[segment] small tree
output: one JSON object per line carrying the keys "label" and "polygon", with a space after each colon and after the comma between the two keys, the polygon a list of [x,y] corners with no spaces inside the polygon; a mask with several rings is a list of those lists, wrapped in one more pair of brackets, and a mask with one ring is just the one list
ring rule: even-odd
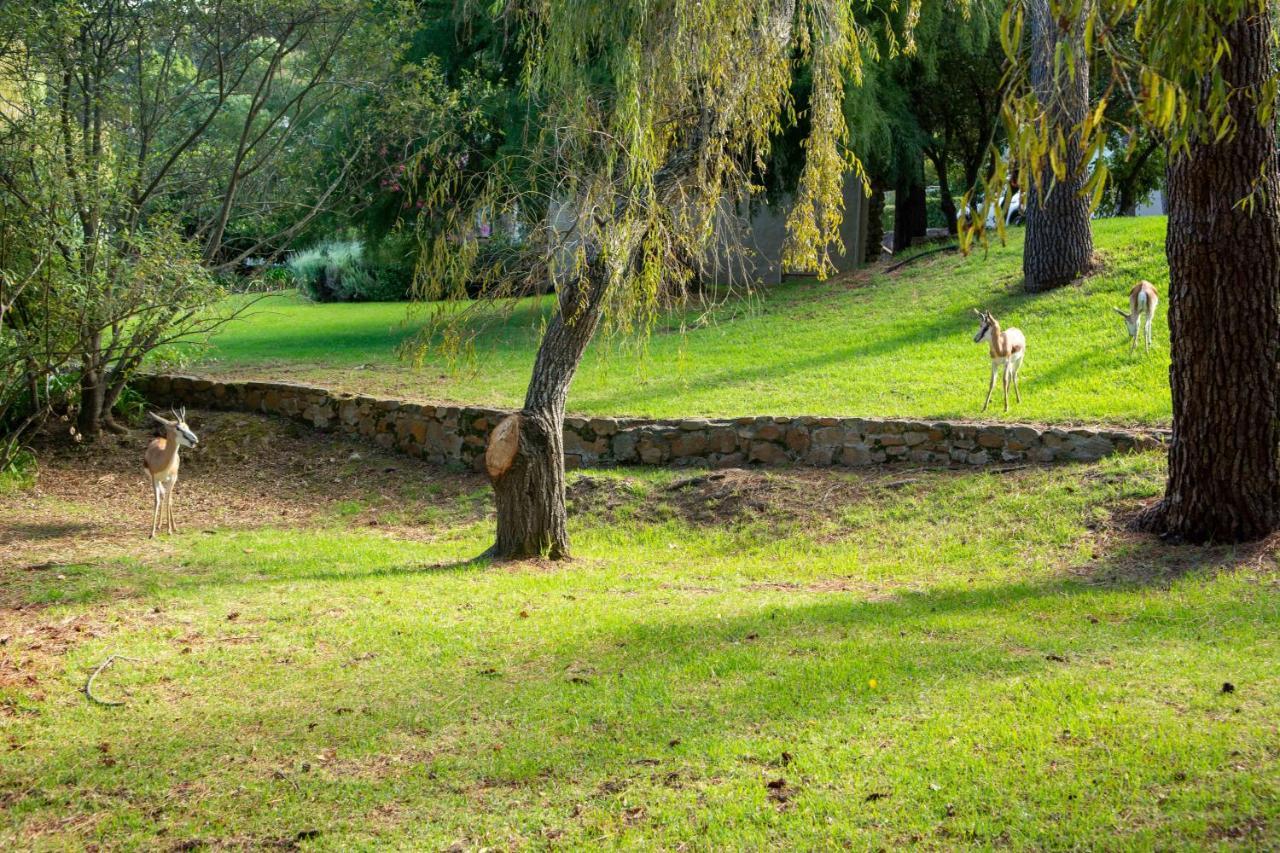
{"label": "small tree", "polygon": [[[562,427],[568,389],[582,355],[602,321],[649,323],[664,297],[688,281],[688,259],[700,257],[710,239],[719,205],[751,184],[751,170],[764,164],[773,136],[788,118],[793,77],[799,64],[811,75],[804,164],[789,221],[788,263],[813,269],[830,269],[829,248],[837,243],[844,176],[858,165],[847,156],[843,100],[846,80],[858,80],[864,58],[877,48],[848,4],[826,0],[716,0],[697,4],[624,1],[607,5],[561,2],[518,7],[526,63],[522,76],[538,120],[536,141],[519,160],[508,160],[433,196],[477,200],[471,210],[433,206],[429,220],[436,228],[427,259],[428,278],[475,252],[475,213],[500,214],[518,203],[526,215],[546,211],[529,242],[541,248],[540,272],[556,284],[556,307],[540,343],[523,408],[495,432],[488,459],[497,505],[496,557],[569,556],[564,489]],[[905,46],[891,35],[891,52]]]}
{"label": "small tree", "polygon": [[[0,9],[0,98],[0,185],[15,203],[6,206],[0,232],[20,234],[31,217],[47,223],[38,240],[56,260],[40,269],[41,285],[18,296],[7,321],[28,331],[29,341],[71,335],[79,380],[78,429],[89,438],[112,426],[111,411],[126,382],[148,353],[166,343],[200,338],[222,320],[207,310],[224,294],[215,281],[232,275],[246,259],[277,254],[330,205],[365,147],[362,137],[348,138],[351,108],[394,69],[384,58],[396,3],[385,4],[377,16],[360,0],[288,0],[268,5],[250,0],[154,0],[142,4],[125,0],[14,0]],[[336,143],[345,146],[341,159],[325,156]]]}

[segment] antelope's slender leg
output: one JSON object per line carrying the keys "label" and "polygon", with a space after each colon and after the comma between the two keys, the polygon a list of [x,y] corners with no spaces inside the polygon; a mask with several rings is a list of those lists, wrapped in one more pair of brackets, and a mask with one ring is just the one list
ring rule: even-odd
{"label": "antelope's slender leg", "polygon": [[153,481],[154,501],[153,522],[149,538],[155,538],[159,522],[162,502],[162,487],[158,481]]}
{"label": "antelope's slender leg", "polygon": [[984,413],[987,409],[995,386],[998,367],[996,363],[993,360],[991,367],[990,383],[982,409]]}
{"label": "antelope's slender leg", "polygon": [[1016,400],[1019,404],[1021,403],[1019,382],[1018,382],[1021,364],[1021,360],[1014,363],[1013,372],[1013,383],[1015,392]]}
{"label": "antelope's slender leg", "polygon": [[1012,368],[1010,363],[1006,362],[1002,374],[1002,384],[1004,408],[1005,413],[1009,411],[1008,393]]}
{"label": "antelope's slender leg", "polygon": [[172,535],[177,532],[173,514],[173,500],[176,483],[176,480],[170,482],[169,486],[166,492],[167,524],[168,533]]}

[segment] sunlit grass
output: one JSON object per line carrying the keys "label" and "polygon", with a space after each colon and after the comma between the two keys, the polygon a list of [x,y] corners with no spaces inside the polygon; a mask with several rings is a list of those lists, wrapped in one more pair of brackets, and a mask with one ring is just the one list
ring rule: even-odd
{"label": "sunlit grass", "polygon": [[[814,490],[815,516],[694,526],[673,506],[672,472],[611,472],[628,478],[627,503],[608,519],[589,512],[572,520],[577,559],[567,564],[469,562],[489,543],[490,521],[441,521],[433,542],[391,538],[347,523],[338,505],[330,522],[308,530],[217,531],[180,536],[179,560],[114,560],[20,579],[24,596],[69,601],[24,617],[68,632],[83,625],[72,648],[36,685],[0,686],[0,848],[126,847],[857,849],[912,846],[1189,848],[1242,842],[1258,849],[1280,844],[1280,595],[1272,559],[1226,549],[1174,549],[1117,534],[1112,514],[1159,493],[1163,465],[1158,455],[1118,458],[1094,465],[995,473],[916,472],[904,481],[870,478],[859,497],[832,508],[816,492],[865,475],[838,475]],[[96,686],[123,707],[91,706],[80,692],[87,672],[113,652],[134,658],[107,671]],[[15,661],[43,653],[48,633],[17,633],[0,652]]]}
{"label": "sunlit grass", "polygon": [[[964,418],[978,416],[989,372],[985,349],[972,343],[974,306],[991,309],[1003,323],[1021,328],[1029,340],[1023,375],[1024,400],[1008,417],[1023,420],[1065,422],[1166,423],[1169,418],[1167,300],[1162,300],[1155,327],[1156,349],[1131,357],[1122,320],[1110,309],[1126,304],[1128,290],[1139,277],[1152,280],[1163,297],[1168,278],[1163,246],[1165,219],[1154,217],[1095,221],[1096,243],[1106,262],[1103,271],[1079,285],[1035,297],[1020,291],[1021,231],[1014,230],[1010,245],[966,258],[946,254],[923,259],[891,275],[860,274],[825,282],[799,278],[748,300],[732,300],[707,316],[695,312],[663,320],[647,340],[647,355],[637,356],[635,342],[600,340],[590,350],[570,392],[570,410],[589,414],[670,416],[768,414],[822,414]],[[528,300],[480,334],[475,359],[458,365],[435,357],[421,369],[408,368],[396,355],[396,346],[417,331],[420,322],[401,303],[313,305],[291,296],[275,296],[216,338],[199,370],[230,375],[299,379],[343,388],[480,404],[518,405],[523,397],[547,300]]]}

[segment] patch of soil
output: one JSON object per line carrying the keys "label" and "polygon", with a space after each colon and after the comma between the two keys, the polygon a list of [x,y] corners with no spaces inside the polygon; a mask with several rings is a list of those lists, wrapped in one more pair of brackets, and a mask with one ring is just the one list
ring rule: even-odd
{"label": "patch of soil", "polygon": [[1102,585],[1136,585],[1164,587],[1185,576],[1245,569],[1257,572],[1275,569],[1280,559],[1280,531],[1256,542],[1231,545],[1195,545],[1167,542],[1144,532],[1134,531],[1134,522],[1145,507],[1146,503],[1138,505],[1126,505],[1114,511],[1105,520],[1086,523],[1094,535],[1093,552],[1089,560],[1069,570],[1069,574],[1087,583]]}
{"label": "patch of soil", "polygon": [[855,592],[862,595],[864,601],[880,601],[887,600],[891,597],[881,586],[865,581],[859,581],[854,577],[821,579],[809,582],[758,582],[747,584],[742,588],[755,591],[768,591],[802,593],[834,593]]}
{"label": "patch of soil", "polygon": [[882,479],[872,475],[855,478],[829,472],[801,469],[759,471],[734,468],[691,475],[647,492],[645,485],[629,478],[579,476],[566,487],[571,514],[598,515],[613,521],[625,507],[633,519],[643,522],[657,522],[676,518],[697,526],[713,526],[759,520],[777,526],[802,521],[835,519],[845,507],[865,497]]}
{"label": "patch of soil", "polygon": [[[322,434],[292,422],[252,414],[191,411],[187,420],[201,439],[198,448],[182,450],[179,482],[174,497],[175,515],[180,531],[330,524],[339,519],[399,536],[420,537],[438,534],[441,512],[451,521],[481,517],[491,509],[488,501],[459,499],[484,489],[486,482],[481,474],[452,472],[342,436]],[[125,554],[165,555],[174,553],[167,537],[148,542],[153,506],[152,489],[140,462],[153,432],[139,428],[121,436],[106,436],[91,447],[70,444],[59,431],[42,436],[35,445],[40,467],[34,488],[0,495],[0,569],[45,569]]]}

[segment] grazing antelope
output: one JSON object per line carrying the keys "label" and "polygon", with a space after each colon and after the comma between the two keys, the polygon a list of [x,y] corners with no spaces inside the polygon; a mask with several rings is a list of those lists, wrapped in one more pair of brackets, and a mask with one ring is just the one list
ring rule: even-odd
{"label": "grazing antelope", "polygon": [[989,342],[991,363],[990,383],[982,411],[986,411],[994,389],[998,370],[1003,372],[1004,411],[1009,411],[1008,393],[1010,384],[1013,384],[1017,402],[1021,402],[1018,380],[1018,373],[1025,354],[1026,341],[1022,332],[1015,328],[1002,331],[998,322],[990,313],[973,309],[980,319],[979,329],[974,338],[975,344],[985,340]]}
{"label": "grazing antelope", "polygon": [[172,534],[177,532],[173,517],[173,493],[178,477],[180,447],[196,447],[198,439],[185,422],[185,407],[178,411],[171,410],[174,420],[168,420],[152,412],[148,413],[150,417],[164,427],[166,436],[153,439],[145,450],[143,461],[144,468],[151,478],[154,491],[154,512],[150,538],[155,538],[162,511],[167,511],[167,532]]}
{"label": "grazing antelope", "polygon": [[1145,324],[1145,345],[1148,352],[1152,346],[1152,322],[1159,300],[1154,286],[1149,281],[1141,280],[1129,292],[1129,309],[1127,313],[1118,307],[1113,309],[1123,317],[1131,340],[1130,355],[1135,351],[1140,328]]}

